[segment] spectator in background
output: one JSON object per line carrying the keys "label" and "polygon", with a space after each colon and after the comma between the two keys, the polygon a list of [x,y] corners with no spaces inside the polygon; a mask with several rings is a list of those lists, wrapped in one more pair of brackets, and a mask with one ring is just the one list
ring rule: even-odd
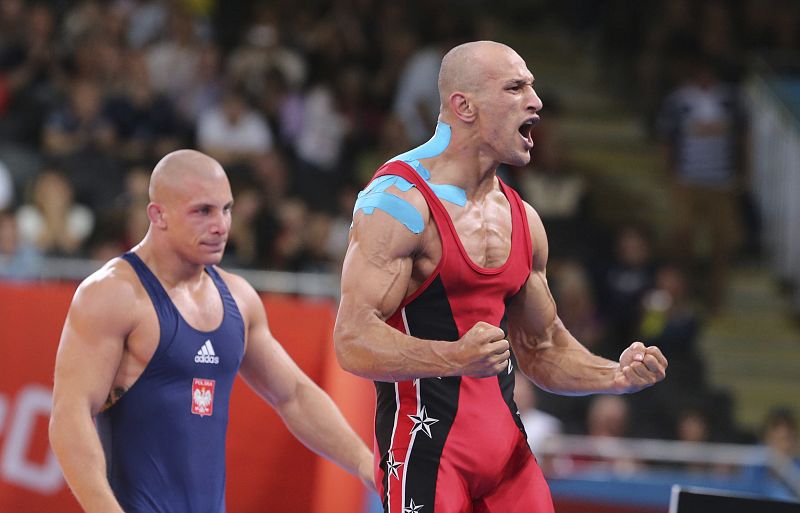
{"label": "spectator in background", "polygon": [[764,424],[762,436],[763,443],[774,451],[793,460],[800,466],[800,439],[798,436],[798,427],[796,415],[790,409],[783,407],[779,407],[771,410],[767,415]]}
{"label": "spectator in background", "polygon": [[392,115],[386,117],[382,123],[377,144],[361,151],[356,158],[353,180],[359,185],[368,183],[375,171],[392,158],[405,152],[410,145],[401,121]]}
{"label": "spectator in background", "polygon": [[[702,408],[695,406],[687,406],[678,413],[676,424],[676,432],[677,440],[685,442],[698,443],[706,443],[711,441],[711,427],[707,416]],[[682,467],[685,471],[695,473],[706,473],[713,469],[709,464],[701,463],[688,463]],[[717,470],[721,471],[724,469],[720,468]]]}
{"label": "spectator in background", "polygon": [[110,97],[106,102],[104,111],[109,120],[113,124],[117,141],[116,153],[128,161],[152,160],[176,149],[180,146],[182,132],[179,120],[172,103],[165,95],[157,93],[150,84],[149,73],[144,54],[140,52],[130,52],[125,60],[125,78],[122,89]]}
{"label": "spectator in background", "polygon": [[129,46],[133,49],[139,49],[143,48],[159,39],[166,27],[168,18],[167,3],[162,0],[142,0],[130,4],[130,10],[128,14],[128,21],[127,39]]}
{"label": "spectator in background", "polygon": [[695,260],[695,243],[700,229],[707,228],[711,244],[708,278],[705,282],[708,307],[715,312],[723,303],[729,267],[740,238],[740,215],[737,195],[743,181],[744,158],[741,153],[745,147],[744,114],[739,103],[737,90],[731,85],[721,82],[714,63],[706,56],[694,54],[690,58],[690,71],[684,83],[665,100],[659,118],[659,131],[663,140],[673,183],[673,210],[675,214],[675,233],[673,247],[679,262],[687,266]]}
{"label": "spectator in background", "polygon": [[562,422],[556,417],[537,408],[537,390],[534,384],[522,375],[520,371],[515,371],[514,401],[518,409],[518,414],[524,427],[528,442],[535,456],[538,451],[547,439],[562,432]]}
{"label": "spectator in background", "polygon": [[226,166],[240,164],[248,160],[264,155],[272,149],[273,143],[272,132],[261,113],[251,108],[243,91],[236,87],[229,87],[224,92],[219,104],[203,113],[198,120],[197,129],[197,143],[199,148]]}
{"label": "spectator in background", "polygon": [[41,272],[42,260],[41,255],[34,245],[23,240],[20,236],[16,216],[12,210],[0,208],[0,279],[20,280],[37,278]]}
{"label": "spectator in background", "polygon": [[40,136],[40,128],[48,108],[56,99],[56,86],[63,74],[58,64],[60,59],[56,22],[51,8],[43,3],[37,3],[27,6],[15,0],[5,0],[0,9],[0,139],[35,146]]}
{"label": "spectator in background", "polygon": [[218,104],[224,89],[222,75],[222,58],[218,47],[211,42],[202,46],[199,50],[197,65],[192,83],[175,101],[175,108],[185,124],[195,127],[200,116],[208,110]]}
{"label": "spectator in background", "polygon": [[58,157],[96,151],[106,152],[111,151],[115,142],[115,138],[113,125],[103,112],[102,93],[94,83],[86,80],[77,80],[72,83],[69,89],[68,103],[52,112],[45,126],[43,141],[44,151],[53,156]]}
{"label": "spectator in background", "polygon": [[146,49],[146,57],[151,84],[157,92],[165,94],[173,99],[179,98],[183,93],[191,88],[195,75],[199,59],[199,51],[201,39],[197,37],[193,18],[176,3],[168,13],[168,28],[164,34],[165,38]]}
{"label": "spectator in background", "polygon": [[626,400],[620,396],[610,395],[598,395],[593,398],[588,411],[587,420],[587,435],[598,437],[624,437],[628,434],[630,412]]}
{"label": "spectator in background", "polygon": [[640,339],[659,346],[670,361],[670,382],[666,387],[678,394],[705,387],[705,368],[697,352],[697,341],[701,326],[701,320],[689,301],[688,288],[684,272],[676,265],[666,265],[657,270],[655,287],[644,295],[642,305],[642,315],[639,329]]}
{"label": "spectator in background", "polygon": [[444,43],[423,47],[416,51],[411,57],[400,75],[394,105],[394,114],[402,121],[407,137],[412,145],[419,145],[429,138],[435,127],[440,108],[440,102],[437,81],[441,60],[444,54],[444,49],[453,46]]}
{"label": "spectator in background", "polygon": [[149,226],[149,220],[146,214],[146,208],[149,201],[149,188],[150,170],[143,166],[133,166],[127,172],[124,179],[124,191],[114,199],[113,204],[108,208],[101,211],[102,215],[98,216],[94,231],[87,242],[87,251],[90,258],[100,261],[104,261],[113,258],[126,251],[145,235]]}
{"label": "spectator in background", "polygon": [[230,54],[228,71],[231,80],[242,85],[247,93],[257,98],[262,95],[271,72],[275,72],[285,79],[288,88],[297,89],[305,82],[307,73],[307,63],[298,52],[282,44],[280,26],[277,15],[271,7],[262,6],[255,15],[256,21],[245,32],[241,44]]}
{"label": "spectator in background", "polygon": [[303,197],[308,199],[313,209],[330,210],[335,204],[335,193],[343,180],[342,158],[345,141],[353,127],[341,109],[339,99],[335,96],[333,86],[326,80],[320,80],[313,84],[306,94],[304,101],[302,129],[296,142],[295,149],[299,164],[295,176],[295,191]]}
{"label": "spectator in background", "polygon": [[[577,262],[571,261],[558,265],[554,265],[552,273],[553,285],[552,289],[555,300],[560,307],[559,316],[567,329],[587,347],[594,352],[598,351],[604,338],[604,329],[596,305],[591,283],[583,267]],[[653,344],[655,342],[644,338]]]}
{"label": "spectator in background", "polygon": [[237,186],[234,195],[235,210],[236,215],[232,217],[231,227],[227,245],[225,260],[227,265],[231,267],[255,267],[258,263],[259,236],[257,223],[259,214],[265,202],[263,196],[258,188],[250,185]]}
{"label": "spectator in background", "polygon": [[561,109],[557,99],[545,97],[542,102],[546,106],[547,122],[536,126],[533,130],[535,142],[530,163],[524,167],[515,169],[514,176],[519,185],[523,198],[536,208],[548,232],[548,242],[551,254],[555,259],[586,258],[589,234],[586,206],[588,195],[588,185],[583,177],[576,173],[565,151],[559,123]]}
{"label": "spectator in background", "polygon": [[57,256],[78,256],[82,254],[84,243],[92,231],[94,224],[94,215],[90,209],[74,202],[73,188],[62,173],[53,169],[45,169],[34,181],[30,201],[19,208],[17,212],[17,218],[22,239],[35,245],[42,254]]}
{"label": "spectator in background", "polygon": [[619,354],[622,348],[618,344],[622,341],[634,338],[638,325],[642,297],[654,284],[656,267],[653,262],[651,242],[648,231],[642,226],[633,223],[620,228],[615,239],[615,255],[611,263],[599,271],[599,281],[597,287],[599,297],[603,297],[604,301],[600,304],[607,329],[606,349],[600,353],[610,355]]}

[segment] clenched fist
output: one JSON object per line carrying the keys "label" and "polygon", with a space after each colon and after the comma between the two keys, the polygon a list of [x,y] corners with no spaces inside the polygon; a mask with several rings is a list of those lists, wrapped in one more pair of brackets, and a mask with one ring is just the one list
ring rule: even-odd
{"label": "clenched fist", "polygon": [[477,323],[457,341],[458,347],[455,355],[456,363],[462,370],[461,375],[475,377],[485,377],[494,376],[507,369],[510,357],[510,347],[503,331],[499,328],[482,321]]}
{"label": "clenched fist", "polygon": [[640,342],[634,342],[620,356],[618,369],[615,376],[615,388],[618,393],[625,393],[636,392],[652,385],[664,379],[668,362],[657,346],[646,346]]}

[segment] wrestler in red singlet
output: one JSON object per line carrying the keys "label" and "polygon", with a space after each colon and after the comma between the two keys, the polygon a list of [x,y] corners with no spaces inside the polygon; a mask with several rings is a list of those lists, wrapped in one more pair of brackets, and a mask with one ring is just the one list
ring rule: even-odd
{"label": "wrestler in red singlet", "polygon": [[[377,477],[386,512],[414,511],[418,513],[502,512],[527,511],[541,513],[553,511],[549,490],[532,455],[513,399],[514,375],[510,366],[494,378],[459,377],[427,378],[396,383],[376,382],[377,402],[375,433]],[[415,171],[405,163],[395,161],[384,166],[375,176],[397,175],[413,183],[424,196],[441,237],[442,253],[439,265],[423,286],[405,300],[386,323],[407,334],[426,339],[455,341],[480,320],[505,328],[505,301],[519,291],[530,275],[532,258],[531,239],[524,209],[517,193],[499,181],[510,207],[512,232],[511,249],[507,262],[496,268],[482,268],[473,262],[464,249],[445,207]]]}

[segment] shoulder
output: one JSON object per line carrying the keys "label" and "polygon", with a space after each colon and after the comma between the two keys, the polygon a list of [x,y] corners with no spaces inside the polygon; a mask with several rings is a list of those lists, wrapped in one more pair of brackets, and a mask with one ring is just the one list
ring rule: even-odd
{"label": "shoulder", "polygon": [[361,242],[375,241],[381,244],[397,244],[402,248],[412,248],[421,243],[423,232],[432,220],[430,210],[424,195],[407,180],[397,175],[385,175],[373,180],[360,194],[354,209],[351,237]]}
{"label": "shoulder", "polygon": [[70,309],[70,315],[88,319],[92,319],[106,323],[116,323],[128,325],[138,321],[139,306],[141,302],[147,299],[147,294],[132,267],[120,258],[115,258],[81,282],[74,295]]}
{"label": "shoulder", "polygon": [[259,295],[254,288],[244,277],[227,271],[215,265],[215,269],[226,284],[242,313],[248,321],[252,319],[254,314],[263,311],[263,304]]}
{"label": "shoulder", "polygon": [[524,200],[522,202],[524,208],[524,212],[526,216],[531,234],[533,235],[535,230],[544,229],[543,224],[541,218],[538,213],[531,204]]}
{"label": "shoulder", "polygon": [[546,264],[548,258],[549,250],[547,239],[546,231],[540,216],[532,206],[527,202],[523,201],[524,208],[530,233],[533,252],[533,262],[534,268],[543,268]]}

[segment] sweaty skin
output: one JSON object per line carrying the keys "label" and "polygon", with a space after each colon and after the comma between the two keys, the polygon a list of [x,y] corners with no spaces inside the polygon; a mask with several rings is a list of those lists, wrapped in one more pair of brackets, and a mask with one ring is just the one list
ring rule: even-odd
{"label": "sweaty skin", "polygon": [[[50,441],[72,491],[86,512],[123,513],[107,480],[105,456],[93,420],[102,409],[111,407],[136,382],[157,349],[160,335],[158,319],[152,302],[130,264],[117,257],[87,279],[77,289],[64,325],[56,360]],[[194,150],[181,150],[167,155],[155,168],[151,179],[148,235],[132,250],[149,266],[187,323],[199,331],[212,331],[222,323],[224,311],[220,294],[204,268],[221,262],[231,223],[232,194],[226,175],[218,162]],[[367,486],[372,487],[371,452],[352,430],[330,398],[299,369],[271,334],[259,294],[242,278],[218,268],[241,313],[245,329],[245,352],[239,371],[247,383],[278,412],[291,432],[312,450],[328,458],[362,479]]]}
{"label": "sweaty skin", "polygon": [[[441,257],[441,241],[424,197],[415,188],[405,191],[390,187],[387,191],[412,204],[421,213],[425,227],[421,234],[413,234],[390,216],[378,210],[371,215],[356,212],[342,274],[342,294],[334,336],[338,360],[345,370],[380,382],[439,376],[492,376],[508,367],[509,345],[501,329],[479,322],[453,344],[407,336],[385,323],[407,297],[414,293],[434,271]],[[528,164],[533,143],[530,132],[543,105],[533,89],[534,78],[521,57],[508,46],[483,40],[456,47],[443,58],[439,82],[442,107],[439,120],[453,127],[450,143],[442,154],[420,161],[430,173],[430,183],[449,184],[465,189],[467,201],[463,207],[443,202],[470,259],[478,266],[495,269],[505,262],[511,250],[511,209],[496,180],[496,168],[502,163],[518,166]],[[522,371],[542,388],[563,394],[624,393],[640,390],[664,378],[667,362],[658,348],[635,342],[614,362],[593,355],[563,327],[545,277],[548,252],[545,230],[533,207],[525,205],[534,250],[532,273],[521,291],[508,302],[509,337]]]}

